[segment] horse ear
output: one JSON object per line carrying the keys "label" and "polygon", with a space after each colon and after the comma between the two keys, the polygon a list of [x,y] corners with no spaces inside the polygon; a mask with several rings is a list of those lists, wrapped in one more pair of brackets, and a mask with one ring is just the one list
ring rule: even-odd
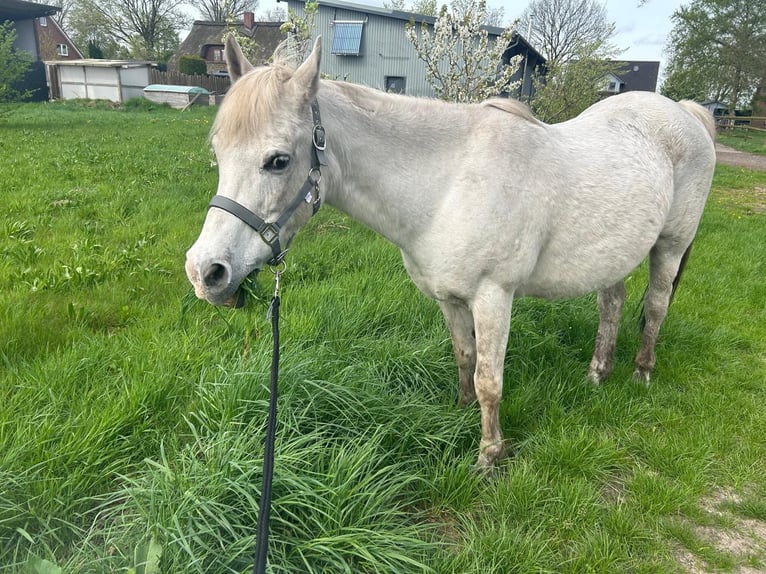
{"label": "horse ear", "polygon": [[242,52],[240,47],[233,35],[229,35],[226,40],[225,53],[225,57],[230,78],[233,83],[248,72],[253,69],[253,65],[249,62]]}
{"label": "horse ear", "polygon": [[312,51],[308,58],[299,67],[294,73],[292,77],[291,82],[307,102],[313,100],[316,95],[319,86],[321,55],[322,50],[321,45],[321,36],[317,36]]}

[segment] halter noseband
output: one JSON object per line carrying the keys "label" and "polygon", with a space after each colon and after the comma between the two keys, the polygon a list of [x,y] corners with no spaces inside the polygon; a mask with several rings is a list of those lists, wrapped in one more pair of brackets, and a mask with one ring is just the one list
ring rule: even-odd
{"label": "halter noseband", "polygon": [[288,250],[282,250],[279,239],[279,232],[302,203],[312,204],[312,216],[317,213],[322,204],[319,192],[319,185],[321,178],[321,166],[326,165],[325,154],[326,143],[325,132],[322,124],[317,100],[313,99],[311,106],[313,124],[312,139],[312,166],[304,183],[295,198],[275,221],[269,223],[239,203],[224,196],[218,195],[213,196],[208,207],[221,209],[235,216],[256,231],[267,245],[272,249],[273,256],[267,264],[274,266],[278,265],[285,257]]}

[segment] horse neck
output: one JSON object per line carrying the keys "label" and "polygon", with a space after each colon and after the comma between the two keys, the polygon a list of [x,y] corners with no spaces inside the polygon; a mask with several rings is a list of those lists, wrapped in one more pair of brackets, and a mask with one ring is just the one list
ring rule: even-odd
{"label": "horse neck", "polygon": [[456,106],[433,100],[423,100],[390,95],[374,90],[339,82],[323,82],[318,99],[327,136],[328,165],[323,171],[326,202],[378,232],[401,248],[409,244],[429,226],[431,217],[436,212],[452,166],[456,161],[455,142],[468,133],[462,132],[470,126],[464,114],[456,114]]}

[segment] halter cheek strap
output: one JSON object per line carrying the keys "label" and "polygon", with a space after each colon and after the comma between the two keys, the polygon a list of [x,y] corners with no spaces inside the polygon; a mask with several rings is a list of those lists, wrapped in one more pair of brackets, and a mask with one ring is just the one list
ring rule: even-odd
{"label": "halter cheek strap", "polygon": [[218,195],[213,196],[208,207],[221,209],[235,216],[257,232],[266,244],[271,248],[273,255],[268,264],[274,266],[280,263],[287,254],[287,249],[282,250],[279,238],[280,231],[300,205],[305,202],[312,205],[312,216],[317,213],[321,205],[321,198],[319,192],[319,184],[321,180],[321,166],[326,165],[325,153],[326,145],[325,132],[322,124],[317,100],[315,99],[311,106],[313,124],[312,139],[312,166],[303,185],[294,199],[274,222],[267,222],[263,219],[239,203],[224,196]]}

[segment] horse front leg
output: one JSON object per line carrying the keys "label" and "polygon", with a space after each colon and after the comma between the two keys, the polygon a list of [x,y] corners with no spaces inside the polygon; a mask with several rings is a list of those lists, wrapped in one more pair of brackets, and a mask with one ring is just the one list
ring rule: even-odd
{"label": "horse front leg", "polygon": [[445,302],[439,302],[440,306],[450,332],[454,353],[458,367],[459,383],[459,403],[461,407],[472,403],[477,399],[474,385],[474,373],[476,366],[476,344],[473,315],[468,307],[457,303]]}
{"label": "horse front leg", "polygon": [[614,360],[614,355],[621,314],[626,295],[624,280],[598,292],[599,325],[595,343],[593,356],[589,368],[589,377],[596,386],[604,381],[612,371]]}
{"label": "horse front leg", "polygon": [[483,288],[473,302],[472,307],[475,329],[477,352],[476,367],[474,375],[474,385],[481,412],[481,431],[480,450],[477,462],[479,468],[490,468],[503,457],[505,452],[503,437],[499,417],[499,408],[502,396],[504,362],[507,345],[513,295],[498,287]]}

